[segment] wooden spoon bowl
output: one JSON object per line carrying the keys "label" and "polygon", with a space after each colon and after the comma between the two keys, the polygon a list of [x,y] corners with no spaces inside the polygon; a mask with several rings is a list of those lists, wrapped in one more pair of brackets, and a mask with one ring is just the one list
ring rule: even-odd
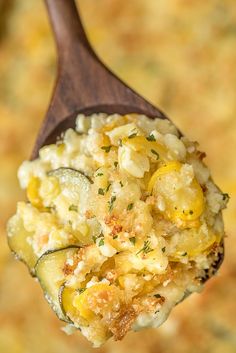
{"label": "wooden spoon bowl", "polygon": [[60,134],[67,129],[75,126],[75,119],[78,113],[90,114],[102,112],[110,114],[115,113],[123,114],[132,113],[141,113],[150,117],[167,118],[162,112],[134,91],[113,74],[100,60],[94,52],[90,45],[83,28],[74,0],[45,0],[54,33],[58,51],[58,70],[56,83],[49,108],[37,138],[32,155],[32,159],[37,158],[39,150],[43,145],[53,143]]}

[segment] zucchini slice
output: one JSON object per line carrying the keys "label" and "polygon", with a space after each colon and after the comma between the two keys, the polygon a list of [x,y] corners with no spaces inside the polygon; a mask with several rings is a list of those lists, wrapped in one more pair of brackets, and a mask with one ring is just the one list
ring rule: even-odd
{"label": "zucchini slice", "polygon": [[71,246],[66,248],[53,251],[49,251],[42,255],[39,259],[35,267],[36,276],[38,277],[39,281],[44,292],[45,297],[54,311],[61,320],[68,322],[68,319],[61,309],[61,306],[59,300],[59,294],[61,285],[65,282],[67,276],[64,272],[63,269],[68,258],[72,258],[74,254],[78,253],[79,246]]}
{"label": "zucchini slice", "polygon": [[[81,289],[77,289],[69,287],[67,287],[65,283],[61,286],[59,293],[59,300],[61,307],[61,309],[64,314],[69,322],[73,323],[78,329],[81,324],[83,321],[83,325],[87,326],[89,321],[93,319],[95,315],[87,306],[87,299],[91,290],[86,288]],[[73,304],[75,297],[78,297],[78,293],[83,298],[81,301],[81,306],[80,310],[73,305]],[[98,285],[97,284],[96,288],[100,286]],[[84,293],[86,293],[85,297]]]}
{"label": "zucchini slice", "polygon": [[59,300],[62,312],[68,320],[69,322],[73,322],[74,323],[73,317],[76,317],[76,313],[77,311],[73,305],[72,304],[76,292],[74,288],[70,288],[65,285],[65,283],[60,287],[59,294]]}
{"label": "zucchini slice", "polygon": [[10,248],[17,258],[26,264],[31,274],[34,276],[35,272],[34,268],[37,261],[37,257],[34,253],[33,249],[28,240],[33,234],[32,232],[28,232],[24,227],[22,219],[16,214],[8,220],[7,229],[7,234],[8,244]]}
{"label": "zucchini slice", "polygon": [[59,181],[62,191],[65,194],[69,196],[72,201],[78,208],[80,213],[84,213],[87,208],[89,197],[90,186],[92,181],[80,171],[69,168],[62,167],[57,169],[56,169],[49,172],[48,175],[56,177]]}

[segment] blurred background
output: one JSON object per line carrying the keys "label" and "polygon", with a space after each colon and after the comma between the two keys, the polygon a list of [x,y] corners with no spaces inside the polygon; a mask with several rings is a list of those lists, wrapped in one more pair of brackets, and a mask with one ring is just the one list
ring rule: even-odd
{"label": "blurred background", "polygon": [[[134,351],[138,353],[236,353],[236,347],[236,202],[236,0],[79,0],[82,17],[90,40],[99,55],[110,68],[132,87],[163,110],[187,136],[200,142],[201,150],[207,151],[207,162],[218,185],[231,196],[228,209],[224,213],[227,237],[226,242],[226,258],[219,274],[207,284],[201,295],[194,295],[178,306],[164,325],[156,330],[151,329],[138,333],[130,333],[123,341],[116,343],[110,341],[96,353],[122,353]],[[63,324],[59,322],[44,299],[40,287],[29,275],[24,265],[14,260],[6,244],[5,224],[9,216],[14,213],[17,200],[23,199],[24,195],[19,187],[16,176],[17,169],[22,160],[29,158],[36,135],[50,99],[56,72],[56,52],[43,1],[0,0],[0,208],[1,212],[0,223],[0,353],[94,353],[89,343],[78,333],[68,337],[60,330]]]}

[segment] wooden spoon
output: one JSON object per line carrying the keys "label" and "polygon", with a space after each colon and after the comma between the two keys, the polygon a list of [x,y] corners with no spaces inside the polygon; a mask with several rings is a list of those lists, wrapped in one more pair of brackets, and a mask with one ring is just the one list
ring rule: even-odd
{"label": "wooden spoon", "polygon": [[84,31],[74,0],[45,0],[57,44],[58,54],[58,73],[53,95],[44,121],[37,137],[32,156],[32,159],[37,158],[39,150],[43,145],[53,143],[60,134],[68,128],[75,126],[75,119],[78,113],[89,114],[103,112],[110,114],[115,113],[125,114],[130,113],[142,113],[151,117],[167,118],[164,114],[125,84],[117,77],[104,65],[93,51]]}
{"label": "wooden spoon", "polygon": [[[103,112],[110,114],[115,113],[125,114],[130,113],[142,113],[153,118],[157,117],[164,119],[168,119],[160,110],[148,102],[124,83],[109,70],[100,60],[94,52],[86,36],[78,14],[74,0],[45,0],[53,29],[57,45],[59,62],[57,79],[50,105],[36,141],[32,155],[32,159],[37,158],[39,150],[43,145],[53,143],[60,134],[67,129],[75,126],[75,119],[78,113],[89,114]],[[213,265],[213,271],[217,271],[223,260],[225,254],[221,253],[218,260]],[[208,279],[208,271],[201,280],[204,282]]]}

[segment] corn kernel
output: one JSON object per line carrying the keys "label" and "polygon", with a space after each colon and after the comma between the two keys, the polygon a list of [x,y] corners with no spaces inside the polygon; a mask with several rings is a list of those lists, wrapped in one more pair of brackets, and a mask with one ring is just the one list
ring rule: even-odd
{"label": "corn kernel", "polygon": [[57,197],[59,195],[60,191],[60,186],[59,182],[57,178],[53,176],[50,176],[42,180],[39,192],[40,196],[44,199],[49,199],[50,201]]}
{"label": "corn kernel", "polygon": [[60,157],[62,155],[65,150],[65,143],[61,143],[57,145],[57,153]]}
{"label": "corn kernel", "polygon": [[101,189],[106,190],[108,186],[108,171],[106,167],[100,167],[95,173],[94,184],[96,185],[97,189]]}
{"label": "corn kernel", "polygon": [[81,223],[77,225],[76,230],[73,234],[82,245],[87,245],[92,243],[92,240],[90,235],[90,231],[89,227],[87,223]]}
{"label": "corn kernel", "polygon": [[40,196],[39,191],[41,184],[41,182],[39,178],[37,177],[32,177],[29,182],[27,189],[27,197],[29,201],[30,201],[32,205],[39,208],[40,207],[42,207],[42,200]]}
{"label": "corn kernel", "polygon": [[101,140],[102,146],[109,146],[110,145],[110,141],[109,137],[105,134],[102,134],[102,140],[101,138],[102,142]]}

